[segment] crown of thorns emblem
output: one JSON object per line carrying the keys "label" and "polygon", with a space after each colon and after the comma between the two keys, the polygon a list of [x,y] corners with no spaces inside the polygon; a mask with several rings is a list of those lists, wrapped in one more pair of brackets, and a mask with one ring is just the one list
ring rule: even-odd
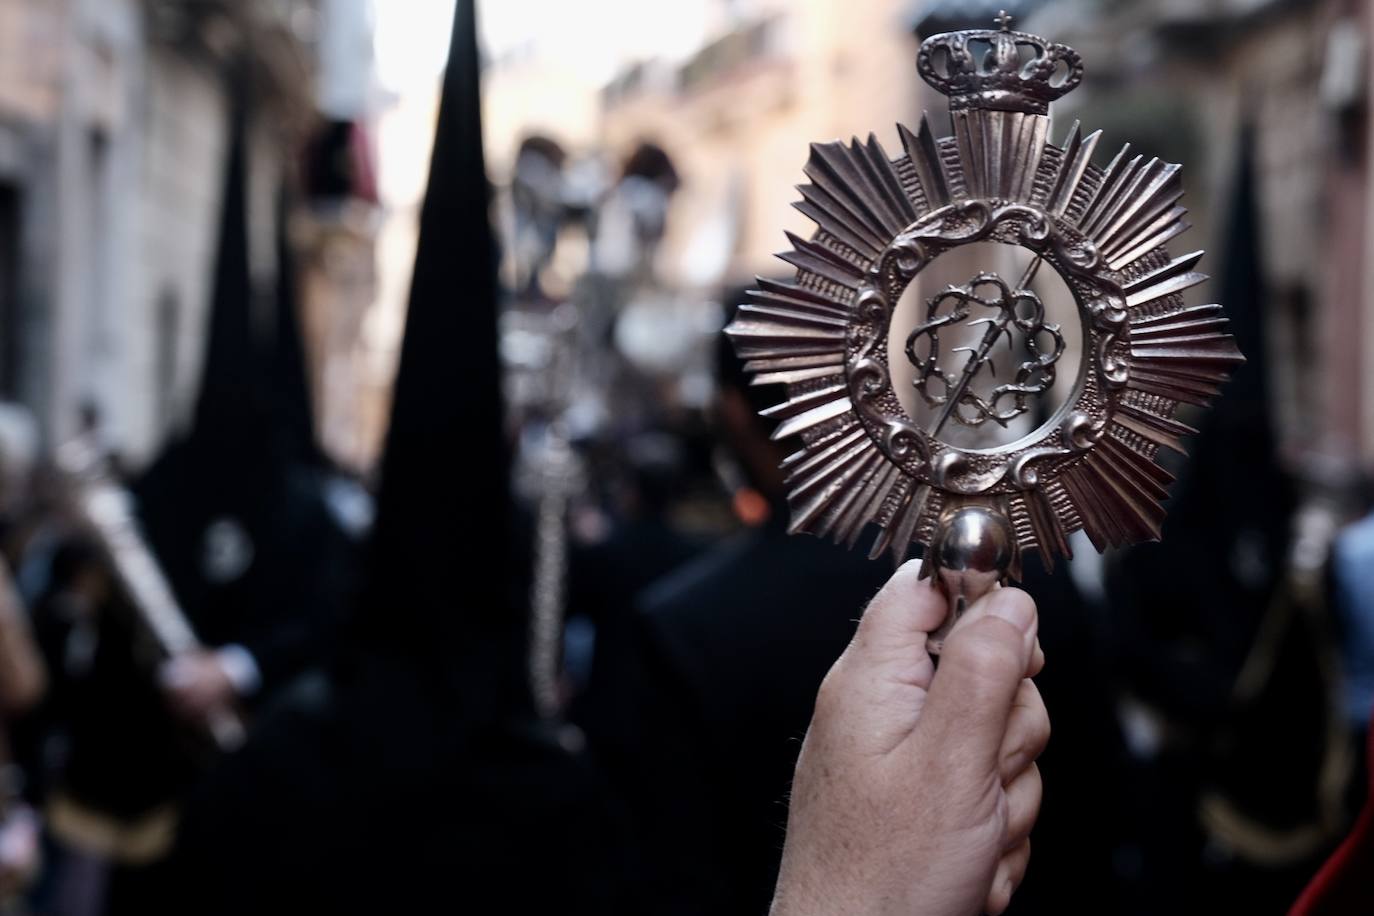
{"label": "crown of thorns emblem", "polygon": [[[1046,323],[1044,305],[1035,293],[1026,288],[1011,289],[998,275],[984,271],[962,286],[950,285],[927,301],[925,320],[910,332],[904,352],[918,371],[912,385],[928,406],[940,410],[928,434],[935,437],[951,417],[966,426],[977,427],[990,420],[1002,426],[1028,410],[1028,399],[1045,393],[1055,382],[1055,366],[1066,346],[1058,325]],[[996,386],[985,399],[970,386],[985,368],[995,377],[994,346],[1004,337],[1010,351],[1015,352],[1013,328],[1020,330],[1029,359],[1022,362],[1011,381]],[[978,345],[953,348],[950,353],[966,352],[970,354],[958,378],[941,368],[940,329],[968,322],[966,326],[987,325]],[[994,315],[967,321],[975,306],[995,311]],[[926,343],[924,357],[919,353],[923,339]],[[1042,338],[1048,338],[1048,348],[1042,347]]]}

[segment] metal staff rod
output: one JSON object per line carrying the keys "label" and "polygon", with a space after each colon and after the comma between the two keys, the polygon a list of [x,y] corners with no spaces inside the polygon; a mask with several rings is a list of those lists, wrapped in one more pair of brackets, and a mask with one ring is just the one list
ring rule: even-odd
{"label": "metal staff rod", "polygon": [[[114,482],[102,468],[100,460],[84,443],[73,441],[58,449],[57,466],[69,485],[72,506],[82,526],[91,534],[109,564],[117,582],[164,655],[172,659],[204,648],[138,527],[128,492]],[[211,710],[206,720],[206,729],[219,750],[231,751],[242,744],[247,730],[238,712],[228,705]]]}

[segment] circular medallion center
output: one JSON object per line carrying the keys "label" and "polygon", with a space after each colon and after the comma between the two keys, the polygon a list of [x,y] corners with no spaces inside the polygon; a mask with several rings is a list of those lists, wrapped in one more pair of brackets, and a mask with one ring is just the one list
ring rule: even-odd
{"label": "circular medallion center", "polygon": [[[994,449],[1028,436],[1053,416],[1073,388],[1080,360],[1081,326],[1072,294],[1057,272],[1031,251],[1004,244],[980,243],[947,252],[938,258],[904,291],[894,315],[888,341],[895,393],[907,413],[930,438],[960,449]],[[978,270],[971,265],[995,266],[996,270]]]}

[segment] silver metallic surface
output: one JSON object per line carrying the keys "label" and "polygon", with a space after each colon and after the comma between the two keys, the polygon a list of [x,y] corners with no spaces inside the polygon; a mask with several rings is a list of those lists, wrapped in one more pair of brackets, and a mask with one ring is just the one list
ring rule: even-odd
{"label": "silver metallic surface", "polygon": [[552,382],[546,404],[555,418],[544,429],[542,448],[537,456],[538,496],[530,601],[528,674],[531,691],[538,713],[547,718],[555,718],[563,708],[560,684],[562,642],[565,617],[569,544],[567,517],[571,497],[584,484],[581,464],[569,443],[566,428],[567,401],[577,373],[576,333],[581,315],[575,305],[566,302],[548,317],[553,337],[553,351],[547,373]]}
{"label": "silver metallic surface", "polygon": [[939,654],[949,632],[966,609],[1005,578],[1012,563],[1016,547],[1014,533],[1005,515],[986,506],[967,505],[942,513],[926,562],[950,600],[950,611],[944,622],[928,639],[928,647],[932,654]]}
{"label": "silver metallic surface", "polygon": [[547,430],[540,463],[541,489],[537,510],[531,595],[529,670],[531,689],[538,712],[545,717],[555,717],[562,706],[559,676],[561,665],[560,655],[565,611],[568,552],[567,512],[570,498],[577,484],[576,458],[560,425],[555,423]]}
{"label": "silver metallic surface", "polygon": [[[1011,18],[1004,10],[996,19],[999,30],[963,30],[932,36],[923,42],[918,57],[918,71],[924,80],[950,99],[950,110],[981,108],[1045,115],[1050,103],[1075,88],[1082,81],[1083,65],[1077,52],[1064,45],[1049,42],[1039,36],[1010,30]],[[1029,52],[1029,62],[1022,62],[1021,50]]]}
{"label": "silver metallic surface", "polygon": [[[941,410],[927,434],[936,438],[951,418],[964,426],[977,427],[990,419],[1003,427],[1028,410],[1027,397],[1041,395],[1055,383],[1055,365],[1066,347],[1058,326],[1046,322],[1044,305],[1023,279],[1013,291],[996,273],[981,273],[962,286],[952,286],[931,297],[926,304],[926,320],[908,335],[905,350],[907,356],[918,369],[915,388],[928,405]],[[985,400],[968,387],[984,369],[993,370],[992,349],[1004,338],[1012,348],[1011,328],[1020,329],[1033,358],[1022,363],[1013,381],[997,386]],[[958,378],[940,368],[940,327],[962,323],[987,326],[977,347],[955,347],[950,353],[965,351],[970,354]],[[998,312],[996,316],[967,321],[973,303]],[[1042,332],[1052,340],[1052,350],[1041,352],[1037,338]],[[922,339],[928,342],[927,356],[920,358],[915,350]],[[1022,305],[1029,305],[1029,313],[1023,317],[1017,310]],[[939,390],[931,391],[931,380],[939,381]],[[1003,408],[1001,401],[1009,397],[1013,403]],[[1028,275],[1042,262],[1034,260]],[[981,289],[997,295],[978,295]],[[955,305],[943,308],[948,301]]]}
{"label": "silver metallic surface", "polygon": [[[1179,166],[1121,149],[1104,168],[1092,162],[1101,132],[1083,136],[1076,123],[1060,143],[1051,142],[1048,103],[1078,85],[1084,71],[1076,51],[1011,29],[1004,15],[997,29],[948,33],[925,40],[917,63],[922,77],[949,97],[951,135],[938,137],[928,116],[913,130],[897,125],[904,152],[892,160],[874,137],[813,144],[798,208],[817,224],[809,240],[789,234],[793,249],[779,256],[797,270],[792,283],[760,279],[727,331],[755,384],[784,384],[788,397],[767,414],[779,421],[776,438],[798,437],[802,448],[786,459],[792,529],[853,544],[870,522],[882,528],[871,554],[904,559],[913,544],[947,543],[944,524],[962,506],[977,505],[1004,518],[1014,537],[1007,575],[1019,579],[1023,552],[1035,549],[1048,569],[1058,556],[1072,557],[1067,536],[1082,528],[1098,550],[1159,537],[1170,476],[1157,461],[1160,449],[1183,452],[1182,438],[1196,431],[1174,418],[1180,404],[1206,405],[1241,357],[1219,304],[1187,306],[1182,293],[1207,278],[1195,270],[1202,251],[1171,257],[1164,245],[1186,230]],[[896,303],[921,272],[943,253],[968,244],[988,241],[1025,247],[1036,255],[1027,276],[1014,285],[986,272],[975,277],[964,293],[1010,315],[1001,305],[1028,294],[1029,278],[1043,263],[1059,274],[1073,295],[1082,329],[1082,359],[1071,393],[1039,428],[1015,441],[992,448],[957,448],[939,437],[951,415],[965,425],[1007,421],[1044,392],[1039,375],[1052,369],[1064,344],[1057,328],[996,398],[975,399],[968,387],[1001,332],[994,323],[966,362],[949,370],[923,360],[912,346],[899,355],[917,368],[918,395],[949,408],[928,430],[915,423],[893,390],[889,343]],[[899,330],[903,341],[939,333],[930,323],[942,312],[927,299],[926,324]],[[1043,309],[1029,314],[1043,325]]]}

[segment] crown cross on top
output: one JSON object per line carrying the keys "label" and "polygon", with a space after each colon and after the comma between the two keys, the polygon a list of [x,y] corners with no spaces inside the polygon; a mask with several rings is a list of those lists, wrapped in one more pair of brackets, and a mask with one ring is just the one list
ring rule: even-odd
{"label": "crown cross on top", "polygon": [[1083,78],[1083,65],[1077,52],[1065,45],[1050,42],[1036,35],[1011,30],[1013,18],[1003,9],[995,19],[998,29],[964,30],[934,35],[922,42],[916,67],[924,80],[949,98],[951,111],[979,109],[1022,112],[1041,115],[1047,114],[1049,104],[1077,86]]}

